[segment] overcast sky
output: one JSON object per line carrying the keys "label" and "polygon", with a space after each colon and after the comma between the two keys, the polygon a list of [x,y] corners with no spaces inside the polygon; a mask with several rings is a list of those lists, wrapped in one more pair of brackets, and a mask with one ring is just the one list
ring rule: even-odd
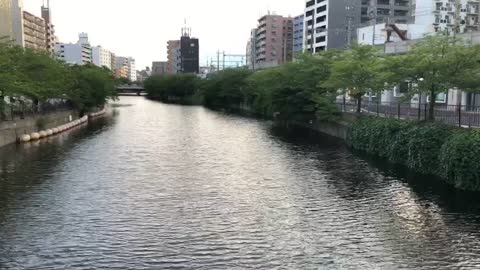
{"label": "overcast sky", "polygon": [[[218,49],[233,54],[244,54],[250,30],[256,26],[256,19],[270,11],[280,15],[295,16],[302,13],[305,0],[133,0],[51,0],[50,4],[57,36],[61,42],[76,42],[79,32],[87,32],[92,46],[100,45],[112,51],[118,55],[134,57],[137,61],[137,69],[143,69],[153,61],[166,61],[166,41],[173,39],[179,39],[185,18],[192,29],[192,35],[200,39],[200,61],[202,65],[206,64],[207,60],[215,56]],[[43,0],[24,0],[25,10],[40,16],[40,10]]]}

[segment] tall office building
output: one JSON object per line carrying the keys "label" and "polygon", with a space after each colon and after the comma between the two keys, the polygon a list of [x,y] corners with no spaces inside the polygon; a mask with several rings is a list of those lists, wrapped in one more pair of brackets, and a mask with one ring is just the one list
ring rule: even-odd
{"label": "tall office building", "polygon": [[24,41],[23,18],[23,2],[20,0],[0,0],[0,42],[11,42],[14,44],[24,47],[25,45]]}
{"label": "tall office building", "polygon": [[191,29],[185,27],[182,30],[182,36],[180,40],[180,68],[179,73],[190,73],[199,74],[199,39],[191,37]]}
{"label": "tall office building", "polygon": [[256,28],[255,45],[255,69],[259,69],[263,68],[276,66],[289,61],[293,60],[293,35],[294,37],[293,28],[293,18],[280,16],[281,15],[270,15],[270,14],[261,17],[258,21],[258,27]]}
{"label": "tall office building", "polygon": [[45,22],[46,42],[46,50],[50,52],[53,56],[54,52],[54,48],[57,41],[57,39],[55,35],[55,29],[52,20],[51,12],[50,7],[49,0],[47,0],[47,6],[43,5],[41,8],[41,13],[42,17]]}

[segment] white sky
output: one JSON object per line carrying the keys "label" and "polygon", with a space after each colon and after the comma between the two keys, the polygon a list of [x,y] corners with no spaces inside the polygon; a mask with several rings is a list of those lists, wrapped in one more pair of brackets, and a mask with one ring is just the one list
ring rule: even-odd
{"label": "white sky", "polygon": [[[207,60],[216,57],[217,49],[232,54],[244,54],[250,30],[256,26],[257,19],[269,10],[277,14],[287,16],[295,16],[302,13],[305,0],[50,0],[53,22],[56,28],[56,34],[61,42],[77,42],[79,32],[88,32],[91,45],[99,45],[112,51],[118,55],[135,57],[137,64],[137,69],[143,69],[147,66],[151,66],[152,61],[166,61],[166,41],[174,39],[179,39],[185,18],[192,29],[192,36],[200,38],[200,59],[201,65],[206,64]],[[40,10],[43,0],[24,0],[24,10],[40,16]]]}

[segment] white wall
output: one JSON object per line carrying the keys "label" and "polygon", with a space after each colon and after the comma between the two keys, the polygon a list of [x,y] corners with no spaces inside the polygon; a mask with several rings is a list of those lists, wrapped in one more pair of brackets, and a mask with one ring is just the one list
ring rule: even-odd
{"label": "white wall", "polygon": [[92,63],[97,66],[102,67],[106,67],[111,70],[112,70],[111,62],[111,57],[112,53],[110,51],[103,48],[99,46],[92,48]]}

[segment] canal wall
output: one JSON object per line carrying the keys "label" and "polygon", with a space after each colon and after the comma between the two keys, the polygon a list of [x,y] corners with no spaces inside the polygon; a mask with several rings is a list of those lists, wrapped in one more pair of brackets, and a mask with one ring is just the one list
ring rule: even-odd
{"label": "canal wall", "polygon": [[78,115],[74,110],[65,111],[34,117],[27,117],[24,119],[17,119],[13,121],[6,121],[0,122],[0,147],[10,144],[15,143],[18,137],[24,134],[30,134],[33,132],[37,132],[43,129],[48,129],[53,128],[78,119]]}
{"label": "canal wall", "polygon": [[348,131],[349,127],[348,123],[344,122],[326,122],[314,121],[309,123],[297,122],[293,122],[291,123],[292,125],[301,127],[305,128],[324,134],[340,139],[346,141],[347,139]]}

